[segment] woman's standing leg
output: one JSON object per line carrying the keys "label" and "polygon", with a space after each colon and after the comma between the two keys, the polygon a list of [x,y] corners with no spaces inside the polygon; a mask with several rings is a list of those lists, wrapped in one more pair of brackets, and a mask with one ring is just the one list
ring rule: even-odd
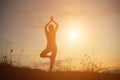
{"label": "woman's standing leg", "polygon": [[57,53],[57,49],[56,44],[52,50],[52,52],[50,60],[50,70],[48,71],[52,71],[53,66],[55,61],[55,58]]}

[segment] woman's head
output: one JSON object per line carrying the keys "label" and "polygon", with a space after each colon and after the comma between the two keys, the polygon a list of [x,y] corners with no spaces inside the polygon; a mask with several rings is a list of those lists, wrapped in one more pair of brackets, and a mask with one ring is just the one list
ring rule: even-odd
{"label": "woman's head", "polygon": [[50,24],[52,25],[49,25],[49,29],[50,31],[54,29],[54,25]]}

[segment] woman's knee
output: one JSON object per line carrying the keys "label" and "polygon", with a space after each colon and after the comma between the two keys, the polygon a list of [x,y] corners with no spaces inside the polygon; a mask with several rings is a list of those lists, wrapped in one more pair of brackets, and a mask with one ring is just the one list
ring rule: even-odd
{"label": "woman's knee", "polygon": [[44,57],[44,55],[42,54],[40,54],[40,57]]}
{"label": "woman's knee", "polygon": [[50,52],[49,51],[45,49],[44,51],[40,53],[40,57],[45,58],[50,56],[46,55]]}
{"label": "woman's knee", "polygon": [[40,53],[40,57],[43,57],[44,59],[45,55],[45,51],[44,51]]}

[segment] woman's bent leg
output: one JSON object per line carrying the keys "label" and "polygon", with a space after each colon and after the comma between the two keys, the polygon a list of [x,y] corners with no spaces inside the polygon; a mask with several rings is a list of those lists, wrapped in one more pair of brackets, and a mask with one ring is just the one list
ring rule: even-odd
{"label": "woman's bent leg", "polygon": [[47,54],[51,51],[46,49],[45,49],[40,53],[40,57],[45,58],[50,58],[52,56],[48,55]]}

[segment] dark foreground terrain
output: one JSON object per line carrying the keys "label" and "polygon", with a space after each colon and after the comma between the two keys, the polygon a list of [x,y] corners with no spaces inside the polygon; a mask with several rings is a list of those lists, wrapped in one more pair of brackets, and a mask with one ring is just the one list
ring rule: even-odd
{"label": "dark foreground terrain", "polygon": [[89,72],[90,73],[86,72],[48,72],[42,71],[38,69],[32,69],[23,67],[21,68],[11,66],[7,65],[9,66],[0,66],[0,80],[120,80],[120,74],[103,73],[91,73]]}

